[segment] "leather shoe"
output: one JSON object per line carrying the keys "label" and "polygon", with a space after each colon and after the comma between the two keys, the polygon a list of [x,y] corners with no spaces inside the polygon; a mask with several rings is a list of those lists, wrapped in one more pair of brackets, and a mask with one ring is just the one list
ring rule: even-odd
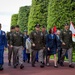
{"label": "leather shoe", "polygon": [[68,66],[71,68],[75,68],[74,67],[72,64]]}
{"label": "leather shoe", "polygon": [[22,65],[21,63],[20,69],[23,69],[24,67],[23,63]]}

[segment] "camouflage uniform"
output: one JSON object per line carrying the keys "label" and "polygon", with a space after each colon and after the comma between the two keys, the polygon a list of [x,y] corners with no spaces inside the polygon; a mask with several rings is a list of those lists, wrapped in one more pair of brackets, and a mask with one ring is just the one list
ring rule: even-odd
{"label": "camouflage uniform", "polygon": [[72,64],[72,32],[69,30],[63,30],[62,32],[61,30],[61,35],[60,36],[62,43],[65,43],[65,45],[62,45],[62,50],[61,61],[60,59],[61,63],[61,66],[63,64],[66,51],[68,51],[69,64]]}
{"label": "camouflage uniform", "polygon": [[24,41],[23,37],[24,35],[20,32],[14,32],[12,38],[12,44],[14,49],[13,52],[13,56],[14,62],[13,60],[14,65],[13,63],[14,67],[17,65],[17,57],[19,57],[19,61],[20,65],[23,64],[23,51]]}
{"label": "camouflage uniform", "polygon": [[46,31],[44,32],[42,32],[44,40],[43,41],[44,45],[43,43],[44,48],[43,53],[43,63],[46,55],[46,62],[47,60],[47,54],[46,43],[46,38],[48,34],[48,32]]}
{"label": "camouflage uniform", "polygon": [[31,47],[32,49],[32,65],[36,64],[35,63],[36,55],[37,51],[38,53],[39,62],[43,63],[43,49],[44,45],[43,40],[44,40],[42,32],[38,31],[39,32],[33,31],[30,35],[31,43],[36,45]]}
{"label": "camouflage uniform", "polygon": [[11,47],[12,41],[11,42],[13,32],[8,32],[7,34],[8,46],[8,56],[9,64],[11,64],[11,59],[13,51],[13,47]]}

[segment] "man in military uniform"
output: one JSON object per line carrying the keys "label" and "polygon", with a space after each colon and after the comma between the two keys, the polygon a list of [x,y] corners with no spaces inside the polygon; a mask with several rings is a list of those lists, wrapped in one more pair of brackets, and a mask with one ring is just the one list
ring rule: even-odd
{"label": "man in military uniform", "polygon": [[74,66],[72,64],[72,33],[69,29],[69,25],[67,23],[64,28],[64,30],[62,30],[60,36],[62,44],[62,53],[60,63],[61,66],[65,66],[63,65],[65,54],[67,51],[68,53],[69,65],[70,68],[74,68]]}
{"label": "man in military uniform", "polygon": [[[47,52],[46,47],[46,37],[48,34],[48,33],[45,26],[43,24],[42,28],[42,32],[44,40],[43,41],[44,45],[43,43],[44,47],[43,54],[43,58],[44,60],[46,56],[47,58],[46,54],[46,50]],[[44,61],[43,59],[43,63],[45,64]],[[46,60],[47,62],[47,59]]]}
{"label": "man in military uniform", "polygon": [[3,58],[4,51],[4,47],[7,48],[7,41],[5,32],[1,30],[1,23],[0,25],[0,71],[4,70],[3,69],[4,60],[3,62],[4,56]]}
{"label": "man in military uniform", "polygon": [[40,67],[44,68],[42,67],[44,67],[43,62],[43,35],[41,31],[40,33],[40,26],[41,25],[37,24],[35,26],[35,31],[31,32],[30,37],[32,45],[32,67],[35,67],[35,62],[37,51],[38,53],[38,58],[40,63]]}
{"label": "man in military uniform", "polygon": [[23,61],[23,51],[24,47],[23,49],[24,45],[24,41],[23,36],[24,36],[20,31],[20,29],[18,25],[15,26],[15,31],[12,36],[12,45],[14,49],[13,50],[13,56],[14,62],[13,60],[14,66],[15,69],[17,66],[17,56],[19,59],[20,69],[23,69],[24,68]]}
{"label": "man in military uniform", "polygon": [[10,30],[11,28],[10,32],[7,33],[8,46],[8,62],[9,60],[8,65],[11,66],[11,59],[13,51],[13,47],[11,46],[11,42],[13,41],[11,41],[13,33],[14,33],[15,29],[14,25],[13,27],[12,25],[11,27]]}

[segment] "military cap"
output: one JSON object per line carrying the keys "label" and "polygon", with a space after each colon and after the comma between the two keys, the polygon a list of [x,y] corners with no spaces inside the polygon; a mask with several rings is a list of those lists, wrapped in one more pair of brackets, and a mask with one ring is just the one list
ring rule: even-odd
{"label": "military cap", "polygon": [[40,26],[40,24],[36,24],[35,27],[39,28]]}

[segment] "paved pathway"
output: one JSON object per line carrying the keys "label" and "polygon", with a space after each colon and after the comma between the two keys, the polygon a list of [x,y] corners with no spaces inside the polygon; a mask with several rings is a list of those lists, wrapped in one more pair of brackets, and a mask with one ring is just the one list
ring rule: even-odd
{"label": "paved pathway", "polygon": [[51,66],[50,67],[40,68],[38,63],[37,65],[36,63],[36,67],[35,68],[31,67],[31,64],[25,63],[24,64],[25,67],[22,71],[18,66],[17,69],[13,69],[12,65],[11,67],[9,67],[7,62],[8,62],[7,58],[7,54],[5,51],[5,57],[4,55],[5,58],[4,71],[0,71],[0,75],[75,75],[75,68],[70,68],[68,67],[68,63],[65,63],[65,67],[60,67],[59,65],[59,68],[54,68],[53,65],[53,61],[51,61]]}

